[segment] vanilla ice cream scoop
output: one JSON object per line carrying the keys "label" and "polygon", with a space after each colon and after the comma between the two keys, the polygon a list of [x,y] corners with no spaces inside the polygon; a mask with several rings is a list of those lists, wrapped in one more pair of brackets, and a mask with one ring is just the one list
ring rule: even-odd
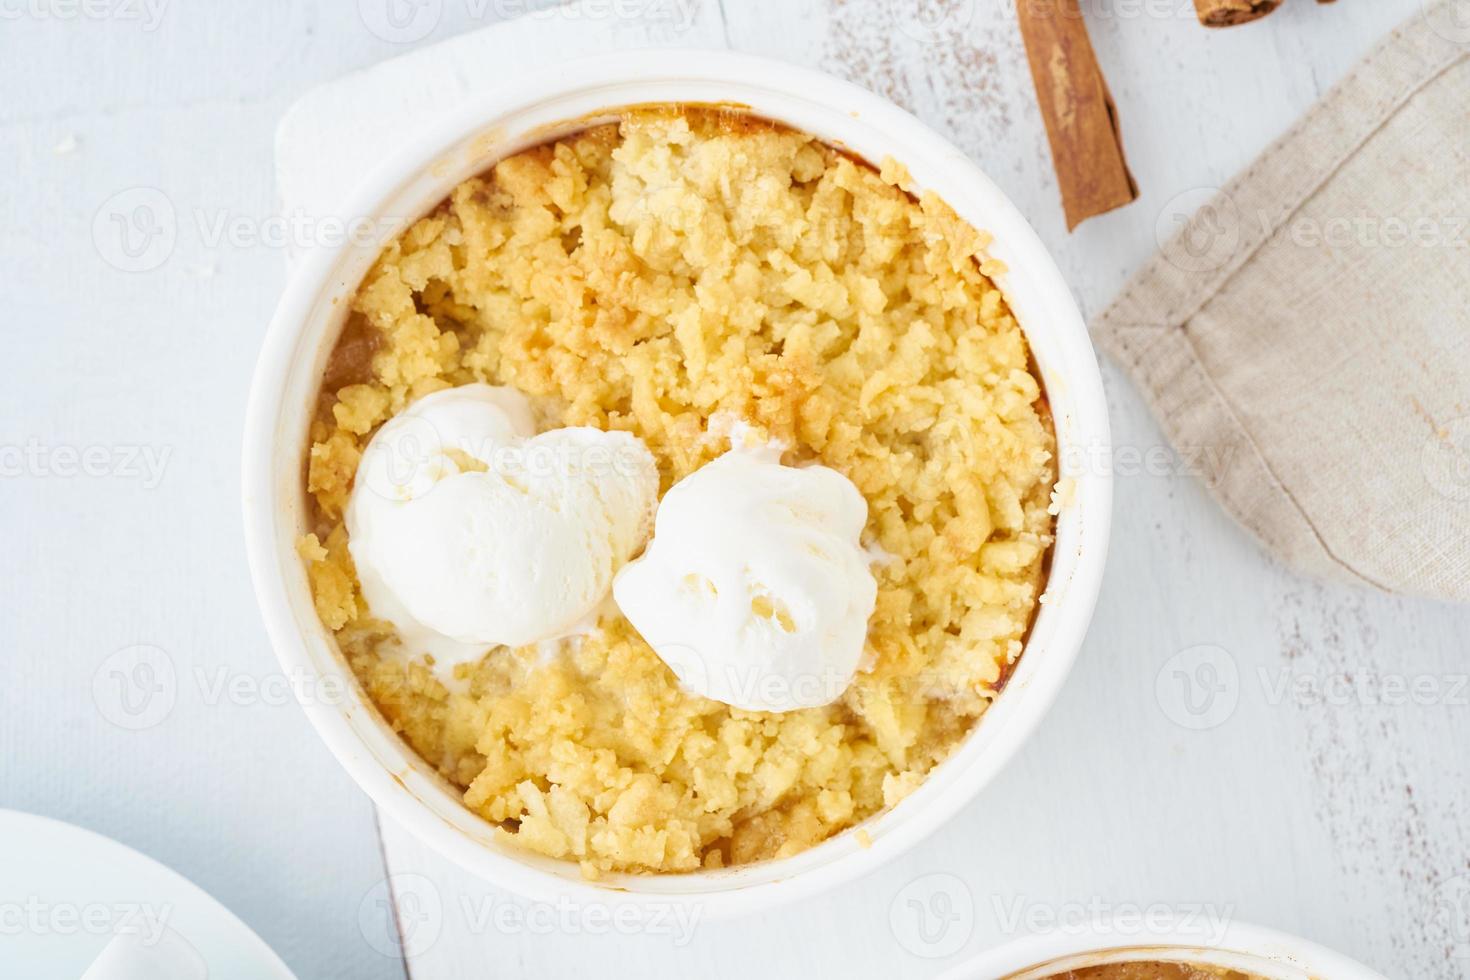
{"label": "vanilla ice cream scoop", "polygon": [[455,663],[476,660],[494,645],[522,646],[579,632],[608,594],[615,573],[647,541],[657,500],[658,478],[655,460],[641,441],[628,433],[569,427],[534,435],[533,415],[525,398],[513,389],[472,384],[428,395],[383,425],[364,450],[346,513],[349,547],[370,612],[394,624],[407,654],[431,653],[442,676],[449,676]]}
{"label": "vanilla ice cream scoop", "polygon": [[832,703],[847,689],[863,655],[868,621],[876,602],[876,583],[859,538],[867,518],[867,503],[853,484],[838,472],[822,466],[793,467],[780,464],[778,448],[735,449],[712,461],[671,487],[658,507],[653,539],[643,556],[627,565],[614,580],[614,597],[620,610],[690,691],[739,708],[761,711],[785,711]]}

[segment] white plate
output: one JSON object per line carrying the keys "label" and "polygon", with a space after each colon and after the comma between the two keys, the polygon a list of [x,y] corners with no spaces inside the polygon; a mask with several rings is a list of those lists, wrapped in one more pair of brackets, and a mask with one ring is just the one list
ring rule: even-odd
{"label": "white plate", "polygon": [[0,809],[0,976],[70,980],[81,975],[118,930],[161,921],[188,940],[207,961],[210,980],[296,980],[290,971],[262,940],[223,906],[185,878],[132,849],[100,835],[56,820]]}

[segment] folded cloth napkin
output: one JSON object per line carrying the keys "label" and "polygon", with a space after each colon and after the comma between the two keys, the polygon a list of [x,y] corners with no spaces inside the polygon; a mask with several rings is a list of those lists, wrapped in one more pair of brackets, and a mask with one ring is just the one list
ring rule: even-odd
{"label": "folded cloth napkin", "polygon": [[190,943],[170,928],[164,927],[157,937],[145,937],[142,933],[130,932],[117,934],[80,980],[207,980],[208,970],[204,959]]}
{"label": "folded cloth napkin", "polygon": [[1470,601],[1470,0],[1433,0],[1382,44],[1296,126],[1189,218],[1179,214],[1180,232],[1139,272],[1093,326],[1096,340],[1139,385],[1178,451],[1226,461],[1213,490],[1227,510],[1287,564],[1317,576],[1457,601]]}

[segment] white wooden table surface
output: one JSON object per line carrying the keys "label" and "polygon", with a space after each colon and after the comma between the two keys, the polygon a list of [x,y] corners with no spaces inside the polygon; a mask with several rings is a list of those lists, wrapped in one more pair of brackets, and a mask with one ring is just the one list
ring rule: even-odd
{"label": "white wooden table surface", "polygon": [[[1470,611],[1307,582],[1275,565],[1219,511],[1189,468],[1172,459],[1133,389],[1107,366],[1118,457],[1118,503],[1108,576],[1092,632],[1066,690],[1033,741],[971,808],[900,860],[836,895],[742,920],[622,931],[547,907],[529,907],[465,876],[374,815],[283,693],[244,572],[237,502],[237,451],[246,385],[294,235],[273,222],[272,135],[286,108],[315,84],[525,11],[522,0],[384,0],[238,3],[172,0],[0,0],[1,321],[9,356],[0,414],[0,804],[72,820],[125,840],[196,880],[258,930],[305,980],[322,977],[927,976],[1029,928],[1105,912],[1248,920],[1305,935],[1401,978],[1470,977]],[[972,154],[1031,217],[1091,315],[1100,309],[1172,224],[1174,211],[1248,162],[1393,26],[1420,11],[1418,0],[1318,4],[1295,0],[1260,24],[1211,35],[1194,24],[1190,0],[1082,0],[1118,105],[1142,200],[1067,234],[1009,0],[902,3],[861,0],[604,0],[593,15],[616,44],[726,46],[822,67],[902,103]],[[118,252],[111,214],[139,215],[139,187],[160,193],[173,214],[169,254]],[[141,724],[126,690],[142,661],[173,686]],[[584,36],[586,20],[535,12],[537,37]],[[387,925],[390,875],[407,942]],[[549,45],[516,56],[554,58]]]}

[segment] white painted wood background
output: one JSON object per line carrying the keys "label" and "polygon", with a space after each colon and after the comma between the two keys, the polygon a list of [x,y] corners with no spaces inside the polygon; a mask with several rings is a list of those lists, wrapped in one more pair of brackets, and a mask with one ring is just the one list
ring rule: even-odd
{"label": "white painted wood background", "polygon": [[[198,881],[261,933],[305,980],[318,977],[929,976],[1048,918],[1160,905],[1178,918],[1205,911],[1297,932],[1362,959],[1393,978],[1470,977],[1470,613],[1463,609],[1315,584],[1277,567],[1217,509],[1196,477],[1163,454],[1161,435],[1126,380],[1105,366],[1121,468],[1113,547],[1098,615],[1075,672],[1047,721],[1007,771],[963,814],[900,860],[836,895],[737,921],[698,924],[693,933],[594,934],[557,927],[555,909],[516,919],[513,899],[463,875],[385,822],[378,842],[370,807],[323,750],[294,705],[263,694],[211,698],[220,675],[271,683],[274,666],[243,570],[237,500],[237,445],[248,378],[295,233],[276,238],[272,138],[278,120],[313,86],[525,10],[519,0],[420,0],[421,20],[385,21],[388,0],[250,3],[107,0],[68,20],[64,3],[0,0],[0,158],[9,182],[0,198],[0,318],[14,367],[0,391],[0,446],[147,447],[170,454],[156,487],[120,467],[87,478],[35,461],[0,480],[0,803],[73,820],[123,839]],[[1395,24],[1420,12],[1418,0],[1318,4],[1294,0],[1261,24],[1210,34],[1194,24],[1190,0],[1084,0],[1143,198],[1068,235],[1009,0],[724,0],[608,0],[580,16],[540,12],[522,16],[493,56],[460,41],[462,84],[577,49],[661,43],[730,47],[826,68],[902,103],[972,154],[1033,220],[1091,315],[1153,249],[1181,194],[1221,183],[1284,129]],[[141,642],[163,648],[179,689],[168,716],[140,732],[118,728],[91,683],[115,651]],[[119,192],[159,191],[177,218],[172,252],[131,275],[93,223]],[[1191,714],[1178,680],[1233,666],[1236,676],[1205,715]],[[392,897],[405,924],[406,963],[379,902]],[[355,150],[348,164],[366,168],[388,145]],[[1416,684],[1419,696],[1397,704],[1396,683]],[[910,900],[935,914],[925,932]]]}

